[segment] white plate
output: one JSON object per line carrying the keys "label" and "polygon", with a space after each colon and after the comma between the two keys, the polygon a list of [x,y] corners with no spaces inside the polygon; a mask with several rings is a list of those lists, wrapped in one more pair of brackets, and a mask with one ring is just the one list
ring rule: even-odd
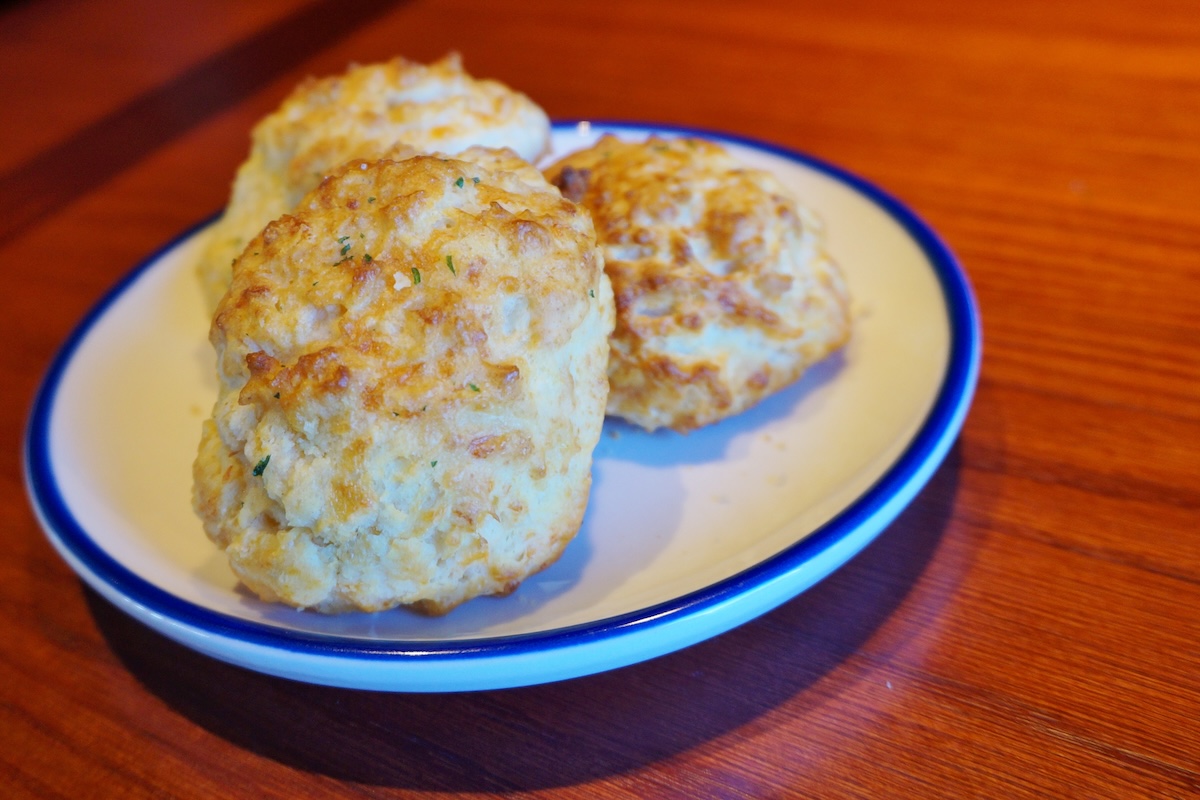
{"label": "white plate", "polygon": [[853,339],[843,353],[811,371],[801,382],[739,417],[685,436],[664,432],[651,435],[609,419],[595,454],[593,491],[583,528],[556,565],[528,580],[510,597],[477,599],[438,619],[402,611],[327,617],[262,603],[239,587],[223,558],[207,540],[190,507],[191,460],[216,390],[203,306],[192,268],[198,230],[189,231],[135,269],[80,323],[51,366],[32,410],[25,450],[27,490],[50,540],[81,578],[118,607],[169,637],[208,655],[258,671],[314,683],[392,691],[453,691],[518,686],[580,676],[656,657],[728,630],[803,592],[861,550],[907,505],[940,463],[963,424],[979,370],[980,334],[976,307],[963,272],[931,230],[895,199],[840,169],[771,145],[701,131],[580,123],[555,126],[556,155],[579,148],[607,129],[624,136],[689,133],[721,140],[742,160],[774,172],[825,220],[829,249],[844,268],[857,307]]}

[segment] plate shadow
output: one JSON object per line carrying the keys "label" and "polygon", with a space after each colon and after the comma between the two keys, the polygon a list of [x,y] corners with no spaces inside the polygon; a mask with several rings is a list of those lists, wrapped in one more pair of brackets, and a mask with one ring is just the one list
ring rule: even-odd
{"label": "plate shadow", "polygon": [[887,530],[839,571],[788,603],[730,632],[672,654],[618,670],[559,683],[515,689],[438,695],[377,693],[309,685],[258,674],[198,654],[135,622],[88,588],[84,592],[97,625],[116,656],[141,683],[176,712],[214,734],[266,759],[340,780],[425,791],[492,792],[543,789],[573,785],[635,770],[708,742],[813,689],[814,684],[859,651],[907,597],[937,551],[952,517],[959,486],[960,446],[956,445],[928,485]]}

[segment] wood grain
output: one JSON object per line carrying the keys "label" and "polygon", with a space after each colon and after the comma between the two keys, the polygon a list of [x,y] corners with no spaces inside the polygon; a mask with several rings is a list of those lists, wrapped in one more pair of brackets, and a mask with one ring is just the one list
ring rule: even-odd
{"label": "wood grain", "polygon": [[[0,443],[10,455],[0,473],[0,642],[0,783],[5,797],[510,797],[614,798],[781,797],[1179,798],[1200,796],[1200,209],[1200,21],[1191,2],[1111,0],[1039,2],[661,2],[491,4],[478,1],[179,3],[29,0],[0,6],[0,89],[9,111],[0,130],[0,260],[8,277],[0,297]],[[557,117],[648,120],[730,131],[813,153],[876,182],[927,219],[962,260],[982,307],[986,351],[976,400],[958,445],[914,504],[859,557],[809,592],[728,634],[644,664],[568,682],[508,691],[421,697],[337,690],[278,680],[206,659],[144,628],[83,587],[46,541],[27,503],[18,456],[32,394],[52,355],[87,309],[139,259],[222,204],[252,124],[302,78],[400,54],[425,61],[458,49],[470,70],[522,89]]]}
{"label": "wood grain", "polygon": [[[168,141],[266,83],[271,78],[295,64],[317,45],[324,45],[370,20],[395,0],[343,0],[337,3],[318,3],[306,6],[220,51],[127,102],[77,131],[73,136],[21,162],[0,177],[0,244],[13,237],[64,201],[88,191]],[[44,130],[39,126],[16,126],[17,131]],[[17,87],[28,87],[28,82],[17,80]],[[145,63],[156,65],[151,57]]]}

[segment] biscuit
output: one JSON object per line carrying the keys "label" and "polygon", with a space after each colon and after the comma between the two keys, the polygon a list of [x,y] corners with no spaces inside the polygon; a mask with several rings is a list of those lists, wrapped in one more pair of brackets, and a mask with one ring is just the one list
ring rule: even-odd
{"label": "biscuit", "polygon": [[611,342],[609,412],[650,430],[665,427],[684,432],[734,415],[798,379],[809,366],[829,355],[846,341],[850,332],[847,289],[842,274],[824,250],[821,224],[772,174],[740,165],[721,145],[700,138],[654,138],[632,143],[607,134],[594,146],[564,158],[546,170],[547,177],[591,213],[616,298],[617,322]]}
{"label": "biscuit", "polygon": [[330,171],[353,158],[376,159],[397,142],[406,144],[420,152],[457,153],[473,145],[510,148],[527,160],[535,159],[549,148],[549,123],[545,113],[527,97],[493,80],[476,80],[463,70],[459,56],[454,54],[427,66],[397,58],[385,63],[353,67],[341,75],[305,81],[253,129],[250,155],[237,171],[226,211],[210,230],[197,268],[210,313],[229,284],[230,263],[267,223],[292,207]]}
{"label": "biscuit", "polygon": [[231,288],[219,303],[209,334],[218,359],[219,393],[194,465],[194,505],[210,538],[223,550],[243,583],[264,599],[324,612],[375,611],[401,605],[440,614],[477,595],[501,595],[555,560],[580,527],[589,492],[591,457],[603,423],[608,386],[605,372],[615,309],[590,218],[514,153],[477,148],[469,151],[472,161],[428,156],[347,164],[252,240],[233,268]]}

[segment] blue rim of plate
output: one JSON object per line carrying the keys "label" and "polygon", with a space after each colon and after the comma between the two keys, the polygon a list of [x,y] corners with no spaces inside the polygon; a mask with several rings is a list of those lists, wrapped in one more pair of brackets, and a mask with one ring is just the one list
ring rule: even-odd
{"label": "blue rim of plate", "polygon": [[[903,203],[869,182],[830,163],[770,142],[708,129],[634,122],[589,120],[596,130],[641,134],[692,135],[756,149],[801,164],[846,185],[875,204],[897,222],[917,244],[933,268],[944,295],[950,326],[950,349],[946,373],[929,413],[904,451],[872,486],[825,524],[782,551],[737,574],[677,598],[617,616],[546,631],[439,642],[415,640],[374,640],[292,630],[228,616],[175,596],[136,575],[102,549],[69,510],[59,490],[50,453],[50,427],[57,390],[80,345],[111,305],[165,254],[212,222],[217,214],[189,228],[149,255],[104,295],[74,329],[55,356],[35,396],[26,430],[24,453],[27,490],[47,533],[114,591],[158,615],[209,634],[291,653],[371,660],[458,660],[544,652],[648,630],[700,614],[757,587],[799,571],[868,523],[902,492],[914,496],[933,474],[961,429],[978,379],[982,346],[980,316],[968,279],[954,255],[931,228]],[[578,126],[581,121],[555,121],[554,130],[565,132]],[[840,562],[844,563],[877,536],[878,531]]]}

